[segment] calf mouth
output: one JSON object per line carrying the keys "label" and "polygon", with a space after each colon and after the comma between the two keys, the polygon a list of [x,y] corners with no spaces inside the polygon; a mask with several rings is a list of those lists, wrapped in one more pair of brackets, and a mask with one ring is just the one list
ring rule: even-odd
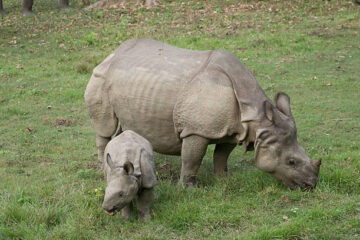
{"label": "calf mouth", "polygon": [[111,211],[103,210],[106,212],[104,213],[110,216],[114,216],[116,212],[117,211]]}
{"label": "calf mouth", "polygon": [[112,210],[106,210],[104,209],[105,214],[109,215],[110,216],[114,216],[116,214],[116,210],[118,209],[114,208],[110,209]]}
{"label": "calf mouth", "polygon": [[310,191],[314,189],[316,185],[315,183],[315,185],[308,183],[304,183],[299,187],[304,191]]}

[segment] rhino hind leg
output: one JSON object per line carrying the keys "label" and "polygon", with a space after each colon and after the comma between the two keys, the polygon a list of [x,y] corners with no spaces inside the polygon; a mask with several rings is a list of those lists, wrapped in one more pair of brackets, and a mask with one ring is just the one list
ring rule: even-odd
{"label": "rhino hind leg", "polygon": [[194,187],[196,184],[196,175],[199,168],[201,164],[202,159],[206,153],[207,147],[210,141],[207,139],[196,135],[192,135],[183,139],[182,146],[181,155],[182,165],[180,179],[180,184],[183,184],[188,187]]}
{"label": "rhino hind leg", "polygon": [[96,146],[98,149],[98,161],[97,168],[98,170],[103,169],[105,170],[104,165],[104,154],[105,148],[107,144],[111,139],[111,137],[103,137],[98,134],[96,134]]}
{"label": "rhino hind leg", "polygon": [[214,164],[214,170],[215,176],[226,175],[227,173],[227,160],[230,154],[234,148],[235,148],[236,144],[223,143],[221,144],[216,144],[216,146],[214,152],[213,160]]}
{"label": "rhino hind leg", "polygon": [[104,151],[107,144],[111,139],[111,136],[115,133],[118,126],[118,120],[115,114],[113,107],[110,102],[107,93],[107,89],[106,80],[102,77],[99,76],[94,73],[91,78],[86,88],[84,97],[86,105],[87,105],[92,125],[96,133],[96,145],[98,149],[98,169],[103,168],[103,163]]}
{"label": "rhino hind leg", "polygon": [[133,209],[132,202],[129,203],[129,204],[124,207],[121,211],[121,215],[124,219],[129,220],[127,219],[131,218],[133,210],[131,209]]}
{"label": "rhino hind leg", "polygon": [[153,195],[153,188],[149,189],[145,189],[144,187],[140,193],[137,199],[137,208],[139,220],[144,221],[150,220],[151,219],[150,210],[150,206],[152,201]]}

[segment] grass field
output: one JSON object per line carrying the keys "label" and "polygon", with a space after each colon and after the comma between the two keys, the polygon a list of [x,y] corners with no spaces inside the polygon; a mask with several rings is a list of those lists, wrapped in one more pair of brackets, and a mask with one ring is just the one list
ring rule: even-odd
{"label": "grass field", "polygon": [[[8,15],[0,16],[0,239],[360,239],[360,7],[349,0],[315,1],[237,1],[233,0],[181,1],[162,0],[162,4],[151,9],[129,6],[120,10],[105,10],[83,11],[78,3],[71,1],[72,8],[62,12],[57,11],[58,3],[54,0],[35,0],[34,9],[37,15],[21,18],[21,1],[3,0]],[[155,154],[160,182],[156,188],[151,221],[143,223],[136,220],[124,221],[118,215],[111,217],[104,214],[101,208],[105,184],[102,173],[96,171],[97,153],[95,139],[83,98],[84,91],[93,68],[125,40],[139,37],[154,38],[177,46],[193,49],[222,49],[232,52],[253,71],[263,89],[272,98],[278,90],[288,93],[292,101],[292,111],[297,123],[299,141],[312,158],[323,158],[318,187],[312,192],[292,191],[270,176],[256,168],[253,163],[253,152],[243,154],[243,148],[239,147],[232,153],[229,163],[229,177],[215,180],[212,173],[212,145],[208,150],[198,176],[199,187],[194,189],[177,188],[176,183],[180,170],[180,158]]]}

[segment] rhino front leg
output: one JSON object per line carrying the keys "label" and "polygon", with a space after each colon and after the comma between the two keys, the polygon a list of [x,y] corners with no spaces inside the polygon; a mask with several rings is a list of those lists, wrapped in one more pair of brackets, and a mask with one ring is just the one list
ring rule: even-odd
{"label": "rhino front leg", "polygon": [[227,168],[227,160],[230,154],[234,148],[235,148],[236,144],[223,143],[221,144],[216,144],[216,145],[213,158],[214,166],[214,170],[215,176],[224,175],[226,175],[228,169]]}
{"label": "rhino front leg", "polygon": [[180,184],[185,184],[185,186],[194,187],[196,184],[196,175],[199,168],[201,164],[202,159],[206,153],[207,147],[209,143],[209,139],[204,138],[196,135],[191,135],[191,136],[184,138],[182,144],[181,156],[182,164],[180,179]]}
{"label": "rhino front leg", "polygon": [[111,137],[103,137],[97,134],[96,135],[96,145],[98,149],[98,163],[97,168],[100,169],[105,169],[103,165],[104,163],[104,151],[106,146],[111,139]]}
{"label": "rhino front leg", "polygon": [[137,207],[139,219],[142,221],[146,221],[151,219],[150,211],[150,207],[153,197],[153,188],[149,189],[142,189],[142,190],[138,197],[137,202]]}

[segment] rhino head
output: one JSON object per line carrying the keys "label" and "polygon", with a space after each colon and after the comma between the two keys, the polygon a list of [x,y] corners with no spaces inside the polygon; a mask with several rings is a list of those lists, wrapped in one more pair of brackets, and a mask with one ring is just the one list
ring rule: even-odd
{"label": "rhino head", "polygon": [[139,189],[139,182],[138,178],[134,174],[134,167],[132,163],[128,161],[125,162],[123,166],[116,166],[112,160],[110,154],[107,154],[107,163],[110,168],[110,171],[107,175],[107,184],[105,192],[104,200],[102,206],[106,214],[113,216],[116,212],[116,211],[120,210],[132,201],[136,196]]}
{"label": "rhino head", "polygon": [[269,101],[264,101],[264,118],[260,125],[256,131],[255,150],[255,162],[257,167],[264,171],[269,173],[292,189],[299,187],[302,189],[307,190],[314,188],[318,181],[319,170],[321,163],[321,159],[317,160],[313,160],[307,156],[305,150],[301,147],[297,141],[297,132],[295,122],[290,110],[290,99],[285,93],[278,93],[275,98],[276,107]]}

